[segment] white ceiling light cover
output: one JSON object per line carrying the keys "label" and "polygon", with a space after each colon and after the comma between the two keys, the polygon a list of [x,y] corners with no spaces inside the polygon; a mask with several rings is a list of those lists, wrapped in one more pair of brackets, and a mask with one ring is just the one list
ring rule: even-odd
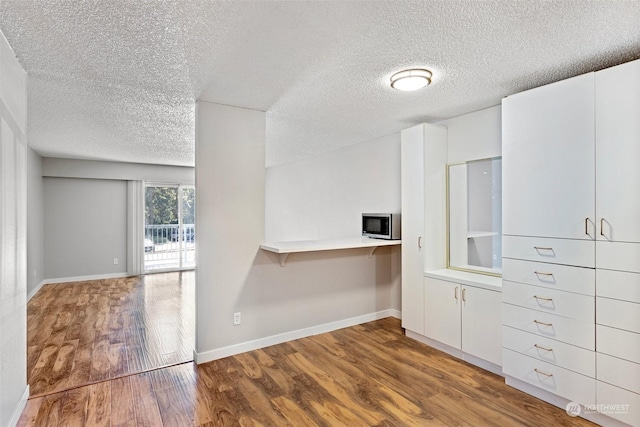
{"label": "white ceiling light cover", "polygon": [[404,91],[414,91],[425,87],[431,84],[432,74],[428,69],[409,69],[398,72],[391,76],[391,87],[397,90]]}

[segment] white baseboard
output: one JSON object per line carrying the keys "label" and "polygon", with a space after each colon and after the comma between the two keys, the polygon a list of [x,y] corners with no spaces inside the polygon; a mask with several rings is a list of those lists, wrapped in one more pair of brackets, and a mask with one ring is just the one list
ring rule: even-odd
{"label": "white baseboard", "polygon": [[47,283],[43,280],[31,291],[28,293],[27,297],[27,301],[29,301],[43,286]]}
{"label": "white baseboard", "polygon": [[[567,405],[571,401],[556,395],[546,390],[541,389],[514,377],[509,376],[505,376],[506,384],[523,392],[535,397],[561,409],[566,410]],[[584,410],[580,415],[580,417],[599,425],[609,427],[629,427],[628,425],[601,413],[584,413]]]}
{"label": "white baseboard", "polygon": [[18,422],[27,403],[29,396],[29,385],[27,385],[20,400],[18,404],[15,408],[13,412],[12,416],[9,422],[10,427],[16,426]]}
{"label": "white baseboard", "polygon": [[472,355],[461,350],[447,345],[409,330],[405,330],[405,335],[410,338],[437,349],[457,358],[461,359],[476,366],[500,376],[504,377],[501,366],[490,362]]}
{"label": "white baseboard", "polygon": [[212,350],[198,353],[194,349],[194,361],[198,364],[200,364],[254,350],[290,341],[336,330],[356,325],[389,317],[400,318],[400,311],[393,309],[389,309],[381,311],[342,320],[284,333]]}
{"label": "white baseboard", "polygon": [[78,282],[85,281],[106,279],[117,278],[130,277],[125,271],[121,273],[103,274],[99,275],[81,276],[62,278],[45,279],[42,283],[42,285],[47,284],[54,284],[72,282]]}

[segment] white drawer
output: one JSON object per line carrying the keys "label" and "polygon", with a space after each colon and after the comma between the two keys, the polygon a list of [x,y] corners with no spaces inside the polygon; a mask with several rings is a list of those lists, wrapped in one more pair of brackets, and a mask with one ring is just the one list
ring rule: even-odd
{"label": "white drawer", "polygon": [[512,305],[507,303],[502,304],[503,323],[504,325],[570,344],[594,351],[595,349],[595,328],[593,323],[585,322]]}
{"label": "white drawer", "polygon": [[636,394],[600,381],[596,381],[596,385],[597,405],[606,405],[601,407],[600,412],[610,417],[628,424],[632,426],[640,426],[640,394]]}
{"label": "white drawer", "polygon": [[503,373],[521,380],[557,395],[578,403],[591,404],[596,401],[595,390],[595,380],[577,373],[518,353],[508,349],[503,349]]}
{"label": "white drawer", "polygon": [[640,243],[631,243],[615,242],[599,241],[596,243],[597,263],[597,267],[614,270],[619,270],[640,273]]}
{"label": "white drawer", "polygon": [[627,272],[598,269],[596,271],[596,295],[599,296],[640,303],[640,274]]}
{"label": "white drawer", "polygon": [[617,386],[636,393],[640,393],[640,364],[635,363],[600,353],[596,353],[597,375],[597,379],[604,382]]}
{"label": "white drawer", "polygon": [[608,298],[596,297],[596,323],[602,325],[608,326],[633,332],[640,333],[640,304],[636,303],[611,299]]}
{"label": "white drawer", "polygon": [[596,371],[595,362],[596,361],[595,352],[530,333],[509,327],[503,326],[503,347],[524,354],[530,357],[574,371],[589,377],[595,378]]}
{"label": "white drawer", "polygon": [[596,349],[599,353],[603,353],[633,362],[640,363],[640,334],[604,326],[596,325]]}
{"label": "white drawer", "polygon": [[594,309],[595,299],[593,296],[589,296],[566,292],[535,286],[528,285],[507,281],[503,281],[503,286],[502,297],[504,302],[519,306],[578,320],[590,323],[595,323],[595,314]]}
{"label": "white drawer", "polygon": [[504,258],[502,276],[504,281],[505,280],[550,288],[588,295],[595,295],[595,269],[529,261]]}
{"label": "white drawer", "polygon": [[549,263],[579,266],[593,268],[595,267],[595,242],[588,240],[559,239],[535,237],[509,236],[504,235],[503,238],[503,257]]}

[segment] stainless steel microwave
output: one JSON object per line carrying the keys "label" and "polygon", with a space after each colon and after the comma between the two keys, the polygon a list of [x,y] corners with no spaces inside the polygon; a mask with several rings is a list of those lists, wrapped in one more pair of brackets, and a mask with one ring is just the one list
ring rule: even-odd
{"label": "stainless steel microwave", "polygon": [[384,213],[362,213],[362,236],[373,238],[392,240],[396,240],[401,239],[401,227],[400,214]]}

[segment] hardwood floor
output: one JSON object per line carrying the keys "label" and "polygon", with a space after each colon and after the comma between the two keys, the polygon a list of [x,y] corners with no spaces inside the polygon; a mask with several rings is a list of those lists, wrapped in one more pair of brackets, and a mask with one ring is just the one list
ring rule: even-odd
{"label": "hardwood floor", "polygon": [[18,426],[122,426],[287,426],[422,426],[427,425],[494,426],[584,426],[593,424],[581,419],[569,417],[564,411],[505,385],[503,378],[487,372],[405,337],[396,318],[382,320],[281,344],[196,366],[191,362],[30,399]]}
{"label": "hardwood floor", "polygon": [[[135,277],[46,285],[29,301],[27,307],[28,381],[32,397],[69,389],[192,360],[195,334],[195,272],[190,271],[179,273],[167,273]],[[101,385],[91,389],[100,389]]]}

